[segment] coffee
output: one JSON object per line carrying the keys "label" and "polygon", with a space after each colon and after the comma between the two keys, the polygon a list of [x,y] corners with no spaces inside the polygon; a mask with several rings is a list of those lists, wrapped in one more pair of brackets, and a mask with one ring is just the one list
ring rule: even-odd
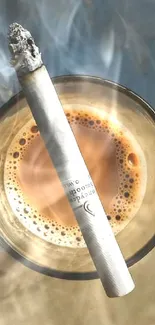
{"label": "coffee", "polygon": [[[90,111],[86,109],[75,109],[71,110],[66,108],[65,112],[74,133],[80,149],[104,207],[114,232],[116,234],[122,230],[135,215],[140,207],[145,193],[147,176],[145,157],[138,143],[131,133],[115,119],[109,115],[98,110]],[[74,247],[84,247],[85,245],[83,238],[56,172],[41,138],[37,127],[32,118],[17,134],[13,140],[7,152],[4,176],[4,184],[7,197],[12,209],[19,220],[32,232],[43,239],[58,245]]]}

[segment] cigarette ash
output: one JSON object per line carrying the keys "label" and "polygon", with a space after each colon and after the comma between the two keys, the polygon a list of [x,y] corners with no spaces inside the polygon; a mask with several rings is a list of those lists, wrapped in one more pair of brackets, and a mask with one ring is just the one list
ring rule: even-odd
{"label": "cigarette ash", "polygon": [[12,55],[12,59],[11,62],[13,66],[14,66],[16,70],[18,75],[23,75],[35,70],[43,65],[42,59],[41,58],[41,54],[39,51],[39,49],[35,44],[34,40],[31,35],[30,32],[17,23],[14,23],[10,25],[8,39],[9,37],[9,48]]}

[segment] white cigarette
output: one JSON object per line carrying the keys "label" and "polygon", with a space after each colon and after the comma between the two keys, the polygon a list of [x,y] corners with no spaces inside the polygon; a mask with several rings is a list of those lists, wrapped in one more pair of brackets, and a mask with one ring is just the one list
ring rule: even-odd
{"label": "white cigarette", "polygon": [[12,62],[14,66],[33,115],[52,161],[56,169],[80,228],[87,246],[100,278],[106,292],[109,297],[114,297],[126,295],[134,289],[134,284],[112,230],[86,166],[64,112],[53,85],[46,69],[42,62],[41,56],[30,33],[18,24],[15,23],[10,26],[9,37],[9,47],[12,54]]}

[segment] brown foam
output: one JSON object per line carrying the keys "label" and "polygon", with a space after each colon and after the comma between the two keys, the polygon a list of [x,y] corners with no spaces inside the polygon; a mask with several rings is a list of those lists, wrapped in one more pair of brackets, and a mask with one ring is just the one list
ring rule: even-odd
{"label": "brown foam", "polygon": [[[72,128],[88,168],[94,182],[115,234],[122,230],[134,216],[138,210],[142,202],[145,193],[146,183],[146,165],[143,153],[139,145],[131,133],[116,121],[111,119],[109,115],[101,113],[96,110],[92,114],[86,109],[69,109],[65,108],[65,113]],[[74,247],[81,247],[85,246],[84,241],[64,192],[37,128],[32,118],[15,137],[8,150],[5,165],[4,184],[7,197],[14,212],[21,222],[31,231],[42,238],[55,244]]]}

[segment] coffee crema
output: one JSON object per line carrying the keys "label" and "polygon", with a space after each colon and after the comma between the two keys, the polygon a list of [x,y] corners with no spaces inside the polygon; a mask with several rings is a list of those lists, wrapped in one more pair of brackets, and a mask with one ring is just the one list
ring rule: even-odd
{"label": "coffee crema", "polygon": [[[147,173],[145,158],[142,150],[136,140],[130,132],[114,118],[107,114],[96,109],[92,110],[85,109],[73,109],[65,107],[65,112],[91,176],[107,215],[109,221],[115,234],[120,232],[136,214],[140,207],[144,197],[146,187]],[[25,227],[36,235],[54,244],[63,246],[74,247],[86,247],[84,240],[57,174],[46,149],[37,127],[32,118],[15,136],[7,152],[5,164],[4,177],[5,192],[11,207],[16,216]]]}

